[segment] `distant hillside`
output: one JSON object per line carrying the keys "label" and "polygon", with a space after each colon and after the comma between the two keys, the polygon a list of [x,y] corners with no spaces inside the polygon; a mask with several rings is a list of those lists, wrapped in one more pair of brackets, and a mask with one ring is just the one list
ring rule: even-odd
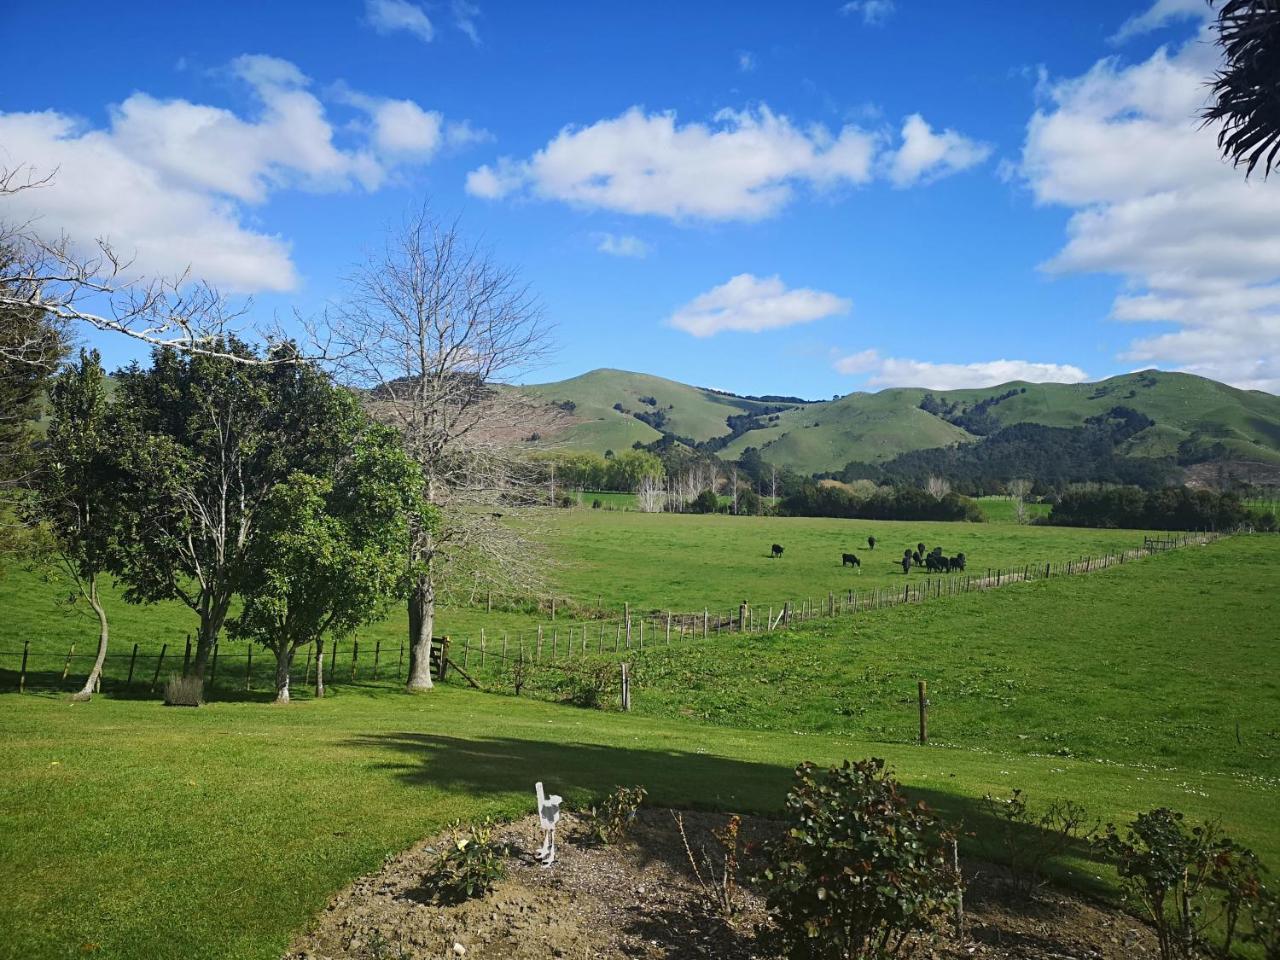
{"label": "distant hillside", "polygon": [[1280,465],[1280,397],[1256,391],[1245,391],[1189,374],[1145,371],[1087,384],[1040,384],[1016,382],[975,390],[933,391],[910,388],[851,394],[829,402],[745,398],[638,373],[601,369],[564,381],[519,388],[526,394],[567,414],[552,434],[540,437],[563,449],[618,450],[668,437],[708,445],[723,457],[735,458],[748,447],[757,447],[766,461],[805,473],[838,471],[851,461],[882,464],[902,454],[974,442],[1001,429],[1023,423],[1054,427],[1079,427],[1117,407],[1127,407],[1150,418],[1155,424],[1126,439],[1121,454],[1134,457],[1169,457],[1184,465],[1208,462],[1241,461]]}

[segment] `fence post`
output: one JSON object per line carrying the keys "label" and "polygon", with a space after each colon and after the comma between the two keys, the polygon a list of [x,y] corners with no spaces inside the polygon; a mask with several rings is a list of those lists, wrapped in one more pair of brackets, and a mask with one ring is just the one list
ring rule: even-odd
{"label": "fence post", "polygon": [[[131,685],[138,651],[138,642],[133,645],[126,683],[126,686]],[[24,643],[24,667],[23,672],[25,675],[25,657],[26,647]]]}
{"label": "fence post", "polygon": [[709,611],[704,607],[702,631],[702,636],[703,640],[706,640],[708,636],[708,629]]}
{"label": "fence post", "polygon": [[540,662],[540,658],[543,642],[543,629],[540,624],[537,629],[537,636],[535,652],[535,662]]}
{"label": "fence post", "polygon": [[61,680],[64,685],[68,677],[70,664],[75,651],[75,645],[73,642],[70,647],[65,661],[61,679]]}
{"label": "fence post", "polygon": [[161,668],[167,649],[167,643],[162,644],[162,649],[157,660],[156,668],[153,677],[150,688],[151,692],[155,691],[156,685]]}
{"label": "fence post", "polygon": [[672,612],[668,611],[666,618],[665,643],[669,646],[671,638]]}
{"label": "fence post", "polygon": [[331,676],[336,682],[336,664],[337,652],[339,643],[337,638],[335,636],[333,645],[331,649],[331,659],[329,671]]}
{"label": "fence post", "polygon": [[621,707],[624,712],[630,712],[631,706],[629,664],[624,661],[621,665]]}
{"label": "fence post", "polygon": [[486,637],[484,628],[481,628],[480,637],[480,668],[483,669],[485,665],[486,653]]}
{"label": "fence post", "polygon": [[357,676],[358,646],[358,638],[353,638],[353,655],[351,665],[351,670],[350,677],[351,683],[355,681]]}
{"label": "fence post", "polygon": [[[19,685],[19,693],[25,692],[25,682],[30,641],[24,640],[23,652],[20,672]],[[135,643],[134,651],[136,656],[137,645]]]}
{"label": "fence post", "polygon": [[553,631],[553,640],[552,661],[556,660],[558,655],[558,628]]}
{"label": "fence post", "polygon": [[400,648],[397,666],[397,672],[396,677],[398,681],[401,678],[402,674],[404,654],[404,640],[402,639],[400,643]]}
{"label": "fence post", "polygon": [[372,676],[372,680],[376,682],[380,658],[380,637],[375,642],[375,655]]}
{"label": "fence post", "polygon": [[746,631],[749,613],[749,605],[745,599],[740,605],[738,613],[738,629],[740,633]]}
{"label": "fence post", "polygon": [[251,680],[252,660],[253,646],[251,642],[248,646],[245,682],[245,690],[247,691],[251,689]]}
{"label": "fence post", "polygon": [[310,680],[311,663],[313,658],[313,652],[314,640],[308,644],[306,653],[304,659],[304,677],[302,681],[304,685],[308,684]]}
{"label": "fence post", "polygon": [[918,683],[919,725],[919,741],[922,745],[927,744],[928,739],[927,716],[927,709],[928,705],[927,694],[927,682],[921,679]]}
{"label": "fence post", "polygon": [[508,634],[505,630],[503,633],[502,650],[502,656],[505,662],[507,657],[508,643]]}
{"label": "fence post", "polygon": [[189,632],[186,637],[186,642],[183,665],[182,674],[185,678],[188,674],[191,655],[191,637]]}
{"label": "fence post", "polygon": [[463,669],[465,670],[469,669],[469,652],[470,638],[468,637],[464,642],[464,662]]}
{"label": "fence post", "polygon": [[645,619],[642,615],[639,622],[639,648],[642,652],[644,648],[644,637]]}
{"label": "fence post", "polygon": [[215,642],[212,655],[212,659],[209,682],[209,688],[211,691],[216,679],[216,675],[218,659],[219,643]]}
{"label": "fence post", "polygon": [[624,603],[624,617],[626,638],[626,647],[629,651],[631,647],[632,629],[629,603]]}
{"label": "fence post", "polygon": [[551,598],[551,620],[555,622],[556,616],[556,599],[553,594]]}

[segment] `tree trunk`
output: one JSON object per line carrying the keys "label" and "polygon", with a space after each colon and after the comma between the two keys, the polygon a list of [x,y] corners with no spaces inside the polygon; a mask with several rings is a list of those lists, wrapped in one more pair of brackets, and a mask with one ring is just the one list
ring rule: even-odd
{"label": "tree trunk", "polygon": [[277,652],[276,675],[276,696],[275,703],[280,704],[287,704],[290,700],[290,670],[295,648],[291,642],[284,641]]}
{"label": "tree trunk", "polygon": [[200,622],[197,637],[196,653],[192,669],[195,676],[203,682],[211,654],[225,621],[229,609],[231,598],[229,594],[203,603],[199,612]]}
{"label": "tree trunk", "polygon": [[430,571],[418,575],[408,601],[410,661],[407,688],[411,692],[431,689],[434,685],[432,680],[430,658],[434,618],[435,591]]}
{"label": "tree trunk", "polygon": [[88,601],[98,618],[100,631],[96,659],[83,688],[72,697],[72,701],[89,701],[93,693],[100,688],[100,680],[108,648],[109,632],[107,617],[98,594],[96,575],[89,580],[86,593]]}
{"label": "tree trunk", "polygon": [[323,698],[325,695],[324,676],[323,672],[324,668],[324,646],[322,637],[317,637],[314,648],[315,664],[316,675],[315,678],[315,695],[317,699]]}

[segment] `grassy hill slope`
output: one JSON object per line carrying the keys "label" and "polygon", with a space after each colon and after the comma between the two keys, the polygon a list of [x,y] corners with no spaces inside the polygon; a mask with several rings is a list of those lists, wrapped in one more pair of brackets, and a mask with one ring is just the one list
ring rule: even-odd
{"label": "grassy hill slope", "polygon": [[[786,409],[762,418],[761,426],[738,437],[726,446],[723,455],[734,457],[750,446],[758,447],[767,460],[805,473],[838,469],[850,461],[883,462],[905,452],[971,441],[978,438],[951,419],[920,410],[920,403],[929,393],[943,406],[961,412],[987,400],[986,413],[1000,427],[1026,422],[1059,427],[1076,427],[1116,406],[1128,406],[1152,418],[1157,424],[1131,439],[1125,451],[1134,456],[1174,456],[1188,440],[1208,458],[1280,463],[1280,397],[1256,391],[1246,391],[1190,374],[1144,371],[1092,383],[1068,384],[1014,382],[981,389],[935,391],[899,387],[874,393],[853,393],[832,402],[786,405]],[[558,446],[601,452],[656,440],[660,432],[630,414],[664,412],[663,432],[703,441],[731,433],[725,417],[780,406],[718,393],[643,374],[600,369],[569,380],[521,388],[546,402],[572,401],[577,422],[556,436]],[[640,397],[653,398],[654,404],[642,403]]]}

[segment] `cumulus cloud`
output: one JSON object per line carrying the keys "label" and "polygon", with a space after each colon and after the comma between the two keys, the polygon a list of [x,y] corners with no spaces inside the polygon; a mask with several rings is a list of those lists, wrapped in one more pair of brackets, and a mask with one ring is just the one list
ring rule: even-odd
{"label": "cumulus cloud", "polygon": [[1207,30],[1177,49],[1161,49],[1144,61],[1128,65],[1113,57],[1099,62],[1081,76],[1045,84],[1046,101],[1030,120],[1019,169],[1038,203],[1071,209],[1064,246],[1044,267],[1052,273],[1099,272],[1121,276],[1127,285],[1111,311],[1118,322],[1174,324],[1175,330],[1136,340],[1123,355],[1126,359],[1195,372],[1244,387],[1280,391],[1280,194],[1262,181],[1249,182],[1218,155],[1214,130],[1201,128],[1197,115],[1206,98],[1205,81],[1220,63]]}
{"label": "cumulus cloud", "polygon": [[1175,21],[1191,19],[1205,21],[1212,17],[1212,8],[1203,0],[1155,0],[1151,7],[1141,13],[1130,16],[1108,40],[1114,44],[1122,44],[1134,38],[1161,28]]}
{"label": "cumulus cloud", "polygon": [[788,202],[799,184],[822,188],[845,184],[863,184],[871,178],[875,136],[849,125],[834,133],[819,124],[802,128],[763,105],[757,110],[721,111],[711,123],[678,124],[674,112],[647,114],[638,107],[585,127],[567,127],[525,162],[504,158],[473,171],[466,182],[469,193],[493,199],[525,189],[539,197],[628,213],[717,220],[751,220],[769,216]]}
{"label": "cumulus cloud", "polygon": [[1076,383],[1086,381],[1089,377],[1081,368],[1071,365],[1005,359],[965,364],[935,363],[906,358],[882,357],[877,350],[871,349],[836,359],[834,366],[838,372],[853,375],[869,374],[868,383],[876,387],[914,387],[941,390],[987,387],[1012,381]]}
{"label": "cumulus cloud", "polygon": [[600,251],[614,256],[634,258],[645,258],[650,250],[649,245],[639,238],[631,235],[615,235],[611,233],[599,234],[597,248]]}
{"label": "cumulus cloud", "polygon": [[860,16],[865,24],[875,26],[883,24],[894,13],[896,4],[893,0],[851,0],[842,5],[839,9],[840,13],[847,16],[852,15]]}
{"label": "cumulus cloud", "polygon": [[52,237],[63,233],[83,243],[108,238],[144,272],[174,277],[190,267],[195,275],[235,291],[289,290],[298,282],[287,240],[249,225],[247,211],[283,188],[322,192],[379,188],[400,163],[426,159],[439,141],[441,117],[407,101],[369,101],[370,129],[342,144],[322,102],[310,91],[308,78],[290,61],[252,54],[232,61],[228,73],[250,87],[258,106],[252,116],[181,99],[162,100],[140,91],[109,110],[107,126],[98,128],[59,112],[0,113],[0,165],[27,165],[40,174],[57,171],[50,186],[5,198],[0,215],[20,222],[31,219],[36,230]]}
{"label": "cumulus cloud", "polygon": [[992,154],[991,145],[975,141],[951,129],[936,133],[919,113],[908,116],[901,127],[902,145],[888,158],[888,176],[896,187],[906,187],[922,182],[930,182],[970,168],[984,161]]}
{"label": "cumulus cloud", "polygon": [[827,317],[847,313],[851,306],[850,301],[831,293],[806,288],[788,289],[778,276],[762,278],[744,272],[698,296],[677,310],[669,320],[670,325],[700,338],[709,337],[724,331],[757,332],[807,323]]}
{"label": "cumulus cloud", "polygon": [[419,6],[406,0],[366,0],[365,7],[366,20],[375,31],[383,35],[404,31],[425,42],[431,42],[434,38],[435,31],[432,23],[423,9]]}

